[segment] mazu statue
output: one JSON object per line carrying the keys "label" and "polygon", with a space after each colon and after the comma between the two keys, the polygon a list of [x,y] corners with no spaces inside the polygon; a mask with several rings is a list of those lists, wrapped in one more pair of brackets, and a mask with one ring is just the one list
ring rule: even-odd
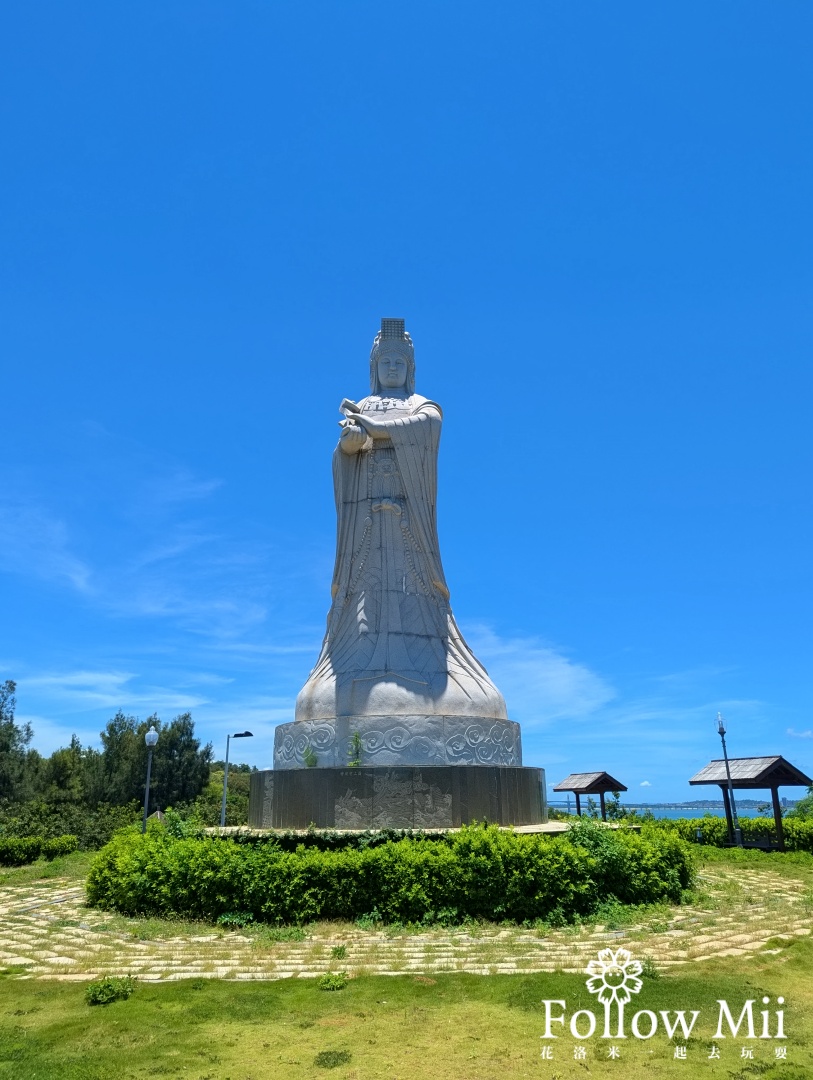
{"label": "mazu statue", "polygon": [[383,319],[370,354],[370,394],[358,402],[345,398],[339,406],[341,431],[332,459],[337,519],[337,545],[327,629],[318,661],[297,698],[295,721],[277,727],[274,766],[277,770],[313,766],[372,765],[522,765],[519,726],[508,719],[503,697],[465,641],[455,621],[440,556],[437,528],[437,461],[442,422],[441,406],[415,392],[414,346],[402,319]]}

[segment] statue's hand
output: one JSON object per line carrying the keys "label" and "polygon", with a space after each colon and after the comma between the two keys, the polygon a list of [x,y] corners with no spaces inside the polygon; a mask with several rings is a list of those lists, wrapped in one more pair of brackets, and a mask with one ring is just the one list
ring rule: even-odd
{"label": "statue's hand", "polygon": [[354,424],[359,425],[367,434],[373,438],[385,438],[389,433],[389,428],[386,421],[378,420],[367,414],[360,413],[356,416],[353,416],[352,420]]}
{"label": "statue's hand", "polygon": [[347,454],[356,454],[361,450],[367,439],[367,434],[361,427],[351,424],[345,424],[342,429],[340,437],[340,446],[343,452]]}
{"label": "statue's hand", "polygon": [[346,416],[359,413],[360,409],[359,405],[350,399],[344,398],[339,407],[339,411],[343,413]]}

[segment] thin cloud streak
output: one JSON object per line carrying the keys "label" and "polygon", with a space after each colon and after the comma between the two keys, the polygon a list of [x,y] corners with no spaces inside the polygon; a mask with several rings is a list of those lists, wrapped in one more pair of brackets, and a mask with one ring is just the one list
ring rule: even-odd
{"label": "thin cloud streak", "polygon": [[506,699],[510,716],[520,722],[525,730],[542,729],[557,720],[586,720],[616,697],[616,690],[599,675],[583,664],[569,659],[556,649],[535,638],[512,637],[503,639],[488,626],[480,625],[467,635],[474,652],[485,664],[490,674]]}
{"label": "thin cloud streak", "polygon": [[172,472],[152,481],[149,485],[150,496],[158,502],[167,504],[193,501],[206,499],[223,486],[223,481],[217,478],[207,479],[201,479],[194,475],[190,469],[178,468]]}
{"label": "thin cloud streak", "polygon": [[[64,491],[51,474],[22,476],[15,484],[15,498],[0,505],[0,570],[51,581],[82,593],[101,617],[160,619],[214,640],[241,637],[265,623],[268,612],[266,598],[273,590],[272,554],[263,542],[225,534],[210,522],[188,517],[188,504],[195,502],[196,510],[223,485],[220,479],[201,478],[185,467],[156,460],[150,448],[134,443],[123,456],[118,441],[110,456],[101,455],[103,474],[86,480],[87,489],[76,488],[80,499],[62,508]],[[72,549],[72,519],[80,505],[85,516],[89,502],[101,513],[108,533],[97,532],[86,538],[94,553],[85,560]],[[145,466],[151,475],[142,481]]]}
{"label": "thin cloud streak", "polygon": [[70,550],[69,531],[66,523],[41,508],[31,505],[7,505],[0,509],[0,569],[65,584],[80,592],[86,593],[90,590],[91,568]]}
{"label": "thin cloud streak", "polygon": [[84,721],[70,725],[40,713],[18,713],[15,720],[20,724],[30,723],[33,730],[32,746],[42,755],[47,756],[58,749],[69,745],[72,736],[76,735],[84,747],[92,746],[99,747],[101,725],[92,720]]}
{"label": "thin cloud streak", "polygon": [[136,673],[116,670],[105,671],[79,670],[80,671],[52,673],[27,677],[20,680],[20,691],[48,701],[56,701],[63,710],[71,712],[93,709],[122,710],[128,713],[145,706],[151,713],[163,710],[181,712],[204,706],[210,699],[199,694],[179,692],[170,688],[151,686],[139,686],[134,683],[139,677]]}

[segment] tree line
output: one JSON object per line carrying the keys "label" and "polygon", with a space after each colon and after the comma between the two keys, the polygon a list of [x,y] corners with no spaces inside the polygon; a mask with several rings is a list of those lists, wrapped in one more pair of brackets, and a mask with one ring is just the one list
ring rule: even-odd
{"label": "tree line", "polygon": [[[16,683],[9,679],[0,685],[0,835],[59,835],[59,831],[84,834],[83,846],[97,846],[113,828],[137,819],[139,807],[143,805],[148,751],[143,736],[152,725],[160,734],[153,752],[150,789],[150,811],[171,807],[212,826],[218,822],[223,778],[223,762],[214,762],[211,742],[203,745],[195,735],[193,718],[188,711],[165,723],[155,714],[142,720],[118,710],[100,734],[101,750],[83,746],[75,734],[68,745],[45,757],[31,747],[32,727],[16,721]],[[230,766],[227,821],[238,825],[246,820],[249,766]]]}

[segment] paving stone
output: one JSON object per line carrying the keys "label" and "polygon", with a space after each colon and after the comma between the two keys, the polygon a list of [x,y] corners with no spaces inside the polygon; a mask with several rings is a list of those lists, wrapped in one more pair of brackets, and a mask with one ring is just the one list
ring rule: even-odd
{"label": "paving stone", "polygon": [[[306,943],[263,942],[245,934],[200,934],[153,941],[139,939],[130,932],[109,929],[110,916],[94,912],[90,922],[82,888],[65,888],[57,883],[0,892],[0,963],[7,965],[35,965],[36,977],[90,979],[100,971],[137,974],[146,981],[199,977],[240,979],[312,977],[339,963],[329,953],[338,942],[345,945],[348,954],[340,963],[352,972],[396,973],[464,970],[478,972],[552,970],[581,971],[602,944],[623,938],[631,939],[631,948],[655,957],[663,969],[714,955],[738,955],[763,949],[767,938],[803,936],[812,932],[813,912],[799,913],[799,896],[807,887],[769,875],[740,876],[741,896],[725,895],[725,912],[702,909],[676,913],[658,934],[644,927],[613,931],[601,926],[559,932],[485,928],[481,931],[430,931],[417,935],[349,928],[336,931],[315,928]],[[713,895],[719,881],[732,878],[724,873],[704,874],[704,884]],[[83,967],[85,971],[59,972],[65,966]],[[678,939],[683,941],[683,950],[674,948]]]}

